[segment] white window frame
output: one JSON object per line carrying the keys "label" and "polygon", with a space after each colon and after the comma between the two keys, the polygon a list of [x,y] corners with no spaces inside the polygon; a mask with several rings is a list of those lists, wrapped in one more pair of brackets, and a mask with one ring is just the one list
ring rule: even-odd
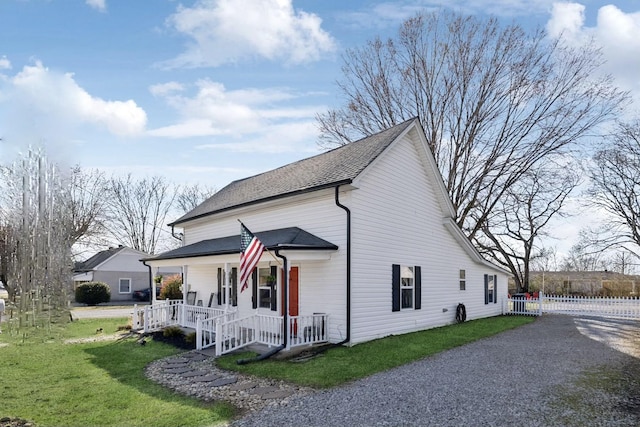
{"label": "white window frame", "polygon": [[464,291],[466,290],[466,270],[464,269],[460,269],[459,272],[459,290]]}
{"label": "white window frame", "polygon": [[[413,310],[415,302],[415,271],[413,266],[400,265],[400,306],[401,310]],[[408,292],[410,292],[410,298],[405,299],[404,295]],[[408,300],[409,304],[405,305]]]}
{"label": "white window frame", "polygon": [[[132,286],[132,282],[131,278],[119,278],[118,288],[119,294],[130,294],[131,292]],[[128,281],[128,291],[122,291],[122,285],[123,281]]]}
{"label": "white window frame", "polygon": [[495,298],[496,298],[496,288],[494,280],[494,275],[489,274],[488,276],[487,283],[487,291],[488,295],[487,297],[488,303],[494,303],[496,302]]}
{"label": "white window frame", "polygon": [[[273,286],[268,284],[267,277],[271,276],[271,267],[259,267],[258,270],[257,281],[258,279],[257,293],[258,293],[257,297],[258,301],[257,307],[260,309],[267,309],[271,310],[271,301],[272,297],[271,292],[276,291],[277,285],[277,281]],[[265,295],[265,298],[262,297]]]}

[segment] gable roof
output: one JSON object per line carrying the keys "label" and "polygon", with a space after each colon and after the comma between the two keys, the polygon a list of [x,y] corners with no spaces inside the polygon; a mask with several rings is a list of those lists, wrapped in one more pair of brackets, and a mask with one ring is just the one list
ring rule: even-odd
{"label": "gable roof", "polygon": [[111,248],[99,252],[94,255],[83,262],[76,262],[74,270],[76,272],[85,272],[94,270],[98,266],[106,261],[119,252],[125,248],[122,246],[118,246],[120,247]]}
{"label": "gable roof", "polygon": [[[337,250],[338,246],[297,227],[285,228],[260,232],[256,232],[255,235],[265,246],[268,250],[282,249],[305,250]],[[241,243],[240,235],[235,235],[226,237],[204,240],[166,252],[154,257],[146,258],[145,260],[158,260],[229,254],[238,254],[241,252],[240,241]]]}
{"label": "gable roof", "polygon": [[86,260],[82,262],[76,262],[74,266],[74,273],[87,272],[92,271],[97,269],[101,265],[122,251],[126,250],[138,252],[142,255],[149,255],[142,252],[123,246],[116,247],[112,247],[106,250],[101,251]]}
{"label": "gable roof", "polygon": [[412,124],[419,119],[414,118],[378,133],[321,154],[295,162],[267,172],[247,178],[234,181],[216,193],[204,202],[169,225],[174,226],[198,218],[231,209],[279,198],[349,183],[354,179]]}

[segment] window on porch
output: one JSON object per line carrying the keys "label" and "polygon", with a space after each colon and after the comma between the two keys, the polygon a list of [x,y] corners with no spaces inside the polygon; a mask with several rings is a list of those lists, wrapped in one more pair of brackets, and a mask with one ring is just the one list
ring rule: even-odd
{"label": "window on porch", "polygon": [[230,277],[225,281],[225,273],[222,268],[218,268],[217,279],[217,288],[218,292],[217,301],[218,305],[226,305],[226,299],[229,294],[230,302],[229,300],[231,306],[237,306],[237,283],[238,277],[237,272],[237,268],[233,267],[230,272]]}
{"label": "window on porch", "polygon": [[271,308],[272,292],[276,292],[275,278],[271,274],[271,268],[258,268],[258,306],[261,308]]}
{"label": "window on porch", "polygon": [[253,274],[253,285],[252,292],[253,308],[266,308],[272,311],[277,311],[277,267],[271,266],[272,267],[258,268],[254,269]]}

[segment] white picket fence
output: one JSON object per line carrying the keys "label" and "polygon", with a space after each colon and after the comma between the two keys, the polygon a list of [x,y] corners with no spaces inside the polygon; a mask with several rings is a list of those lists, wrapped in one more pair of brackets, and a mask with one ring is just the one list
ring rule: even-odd
{"label": "white picket fence", "polygon": [[540,293],[537,299],[527,299],[511,296],[506,299],[503,305],[503,314],[510,314],[539,316],[545,313],[565,314],[579,316],[587,316],[628,319],[640,319],[640,299],[632,297],[598,297],[576,296],[545,295]]}

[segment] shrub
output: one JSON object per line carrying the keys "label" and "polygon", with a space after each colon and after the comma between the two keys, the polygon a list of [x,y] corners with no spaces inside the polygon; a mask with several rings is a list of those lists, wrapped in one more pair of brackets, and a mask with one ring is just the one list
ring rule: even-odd
{"label": "shrub", "polygon": [[109,286],[105,283],[101,282],[87,282],[78,286],[75,291],[75,298],[76,302],[91,305],[97,305],[97,304],[109,302],[111,297]]}
{"label": "shrub", "polygon": [[195,344],[196,340],[196,332],[191,332],[187,334],[186,334],[184,338],[185,342],[186,343],[192,346]]}
{"label": "shrub", "polygon": [[184,332],[183,331],[180,327],[174,326],[168,326],[170,327],[166,327],[163,331],[163,336],[166,338],[180,338],[184,336]]}
{"label": "shrub", "polygon": [[174,275],[169,277],[164,280],[164,285],[160,293],[159,299],[165,299],[178,300],[183,299],[183,294],[180,289],[182,285],[182,279],[180,275]]}

